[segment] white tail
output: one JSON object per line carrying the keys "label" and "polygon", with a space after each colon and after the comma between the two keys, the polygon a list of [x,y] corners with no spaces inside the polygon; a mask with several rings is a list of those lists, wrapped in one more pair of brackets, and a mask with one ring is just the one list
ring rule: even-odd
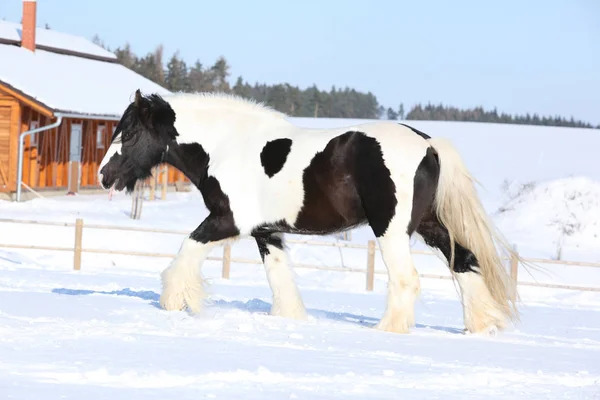
{"label": "white tail", "polygon": [[[454,259],[454,242],[458,243],[472,252],[478,260],[481,274],[494,304],[485,305],[489,318],[493,314],[502,313],[504,318],[513,319],[518,319],[516,286],[511,283],[509,274],[503,265],[501,257],[495,245],[494,240],[509,254],[513,253],[512,249],[495,228],[489,219],[475,189],[475,179],[471,176],[462,159],[454,147],[448,140],[441,138],[433,138],[428,141],[438,153],[441,167],[440,175],[435,200],[435,209],[440,222],[448,229],[451,243],[451,260],[447,260],[451,271],[453,271]],[[473,299],[482,302],[486,299]],[[496,321],[499,325],[503,325],[501,321]]]}

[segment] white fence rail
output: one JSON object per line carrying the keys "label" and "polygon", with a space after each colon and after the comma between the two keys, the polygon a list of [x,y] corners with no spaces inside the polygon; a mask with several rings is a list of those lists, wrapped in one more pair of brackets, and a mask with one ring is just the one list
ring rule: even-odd
{"label": "white fence rail", "polygon": [[[81,270],[82,253],[108,254],[147,257],[157,257],[172,258],[176,254],[88,248],[82,247],[82,241],[84,229],[92,229],[113,230],[185,235],[190,233],[186,231],[150,228],[128,227],[113,225],[85,224],[83,219],[76,219],[74,223],[12,219],[0,219],[0,223],[11,223],[50,226],[73,227],[73,246],[54,246],[11,244],[0,244],[0,248],[22,249],[73,252],[73,270]],[[375,240],[369,240],[367,244],[331,242],[308,240],[295,240],[289,239],[285,242],[292,244],[301,244],[311,246],[323,246],[343,248],[365,249],[365,268],[359,268],[311,265],[294,263],[293,267],[319,270],[364,273],[367,291],[373,291],[374,274],[383,274],[387,272],[375,270],[375,256],[378,249]],[[510,274],[514,285],[527,286],[597,292],[600,292],[600,287],[595,287],[532,282],[523,282],[518,280],[518,259],[514,258],[510,260]],[[232,263],[249,264],[263,264],[259,259],[237,258],[231,256],[231,245],[224,245],[222,257],[209,256],[207,260],[222,261],[222,278],[229,279]],[[569,261],[534,258],[524,258],[525,262],[532,263],[587,267],[600,267],[600,263]],[[447,275],[419,274],[419,277],[437,279],[453,279]],[[412,250],[413,254],[436,256],[432,252],[416,250]]]}

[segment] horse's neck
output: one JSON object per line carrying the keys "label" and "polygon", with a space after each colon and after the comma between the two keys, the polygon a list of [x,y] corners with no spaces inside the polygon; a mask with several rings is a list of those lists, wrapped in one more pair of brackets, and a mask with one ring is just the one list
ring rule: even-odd
{"label": "horse's neck", "polygon": [[184,144],[178,144],[169,150],[166,155],[166,162],[179,170],[198,188],[200,188],[201,183],[205,176],[208,159],[208,155],[200,144],[196,143],[188,143]]}
{"label": "horse's neck", "polygon": [[244,140],[253,137],[262,136],[262,132],[270,132],[279,129],[292,127],[291,123],[278,114],[264,110],[240,107],[235,104],[222,103],[216,102],[212,103],[207,101],[206,103],[199,102],[191,104],[173,102],[172,106],[176,114],[176,128],[179,133],[178,143],[199,143],[208,154],[217,151],[224,146],[239,144]]}

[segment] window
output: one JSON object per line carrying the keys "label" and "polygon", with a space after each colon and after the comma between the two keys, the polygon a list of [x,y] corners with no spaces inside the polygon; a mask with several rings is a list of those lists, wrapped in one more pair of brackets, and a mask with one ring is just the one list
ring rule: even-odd
{"label": "window", "polygon": [[103,149],[105,148],[104,141],[104,134],[106,130],[106,127],[102,125],[98,125],[97,129],[96,138],[96,145],[97,149]]}
{"label": "window", "polygon": [[83,127],[81,123],[72,123],[71,125],[70,146],[69,161],[81,162],[82,138]]}
{"label": "window", "polygon": [[[38,145],[38,133],[34,133],[30,135],[30,146],[33,147],[37,147]],[[29,130],[35,129],[39,127],[39,121],[30,121],[29,128]]]}

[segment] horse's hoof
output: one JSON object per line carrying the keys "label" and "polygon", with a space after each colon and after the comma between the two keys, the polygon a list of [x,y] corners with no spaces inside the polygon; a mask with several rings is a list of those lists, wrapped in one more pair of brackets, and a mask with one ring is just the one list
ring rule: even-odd
{"label": "horse's hoof", "polygon": [[410,333],[410,327],[411,325],[407,319],[396,318],[395,320],[381,320],[375,327],[376,330],[384,331],[387,332],[401,334],[406,334]]}
{"label": "horse's hoof", "polygon": [[159,302],[161,307],[162,308],[167,311],[180,311],[184,310],[186,306],[185,302],[182,297],[172,295],[167,298],[161,296],[161,298]]}

